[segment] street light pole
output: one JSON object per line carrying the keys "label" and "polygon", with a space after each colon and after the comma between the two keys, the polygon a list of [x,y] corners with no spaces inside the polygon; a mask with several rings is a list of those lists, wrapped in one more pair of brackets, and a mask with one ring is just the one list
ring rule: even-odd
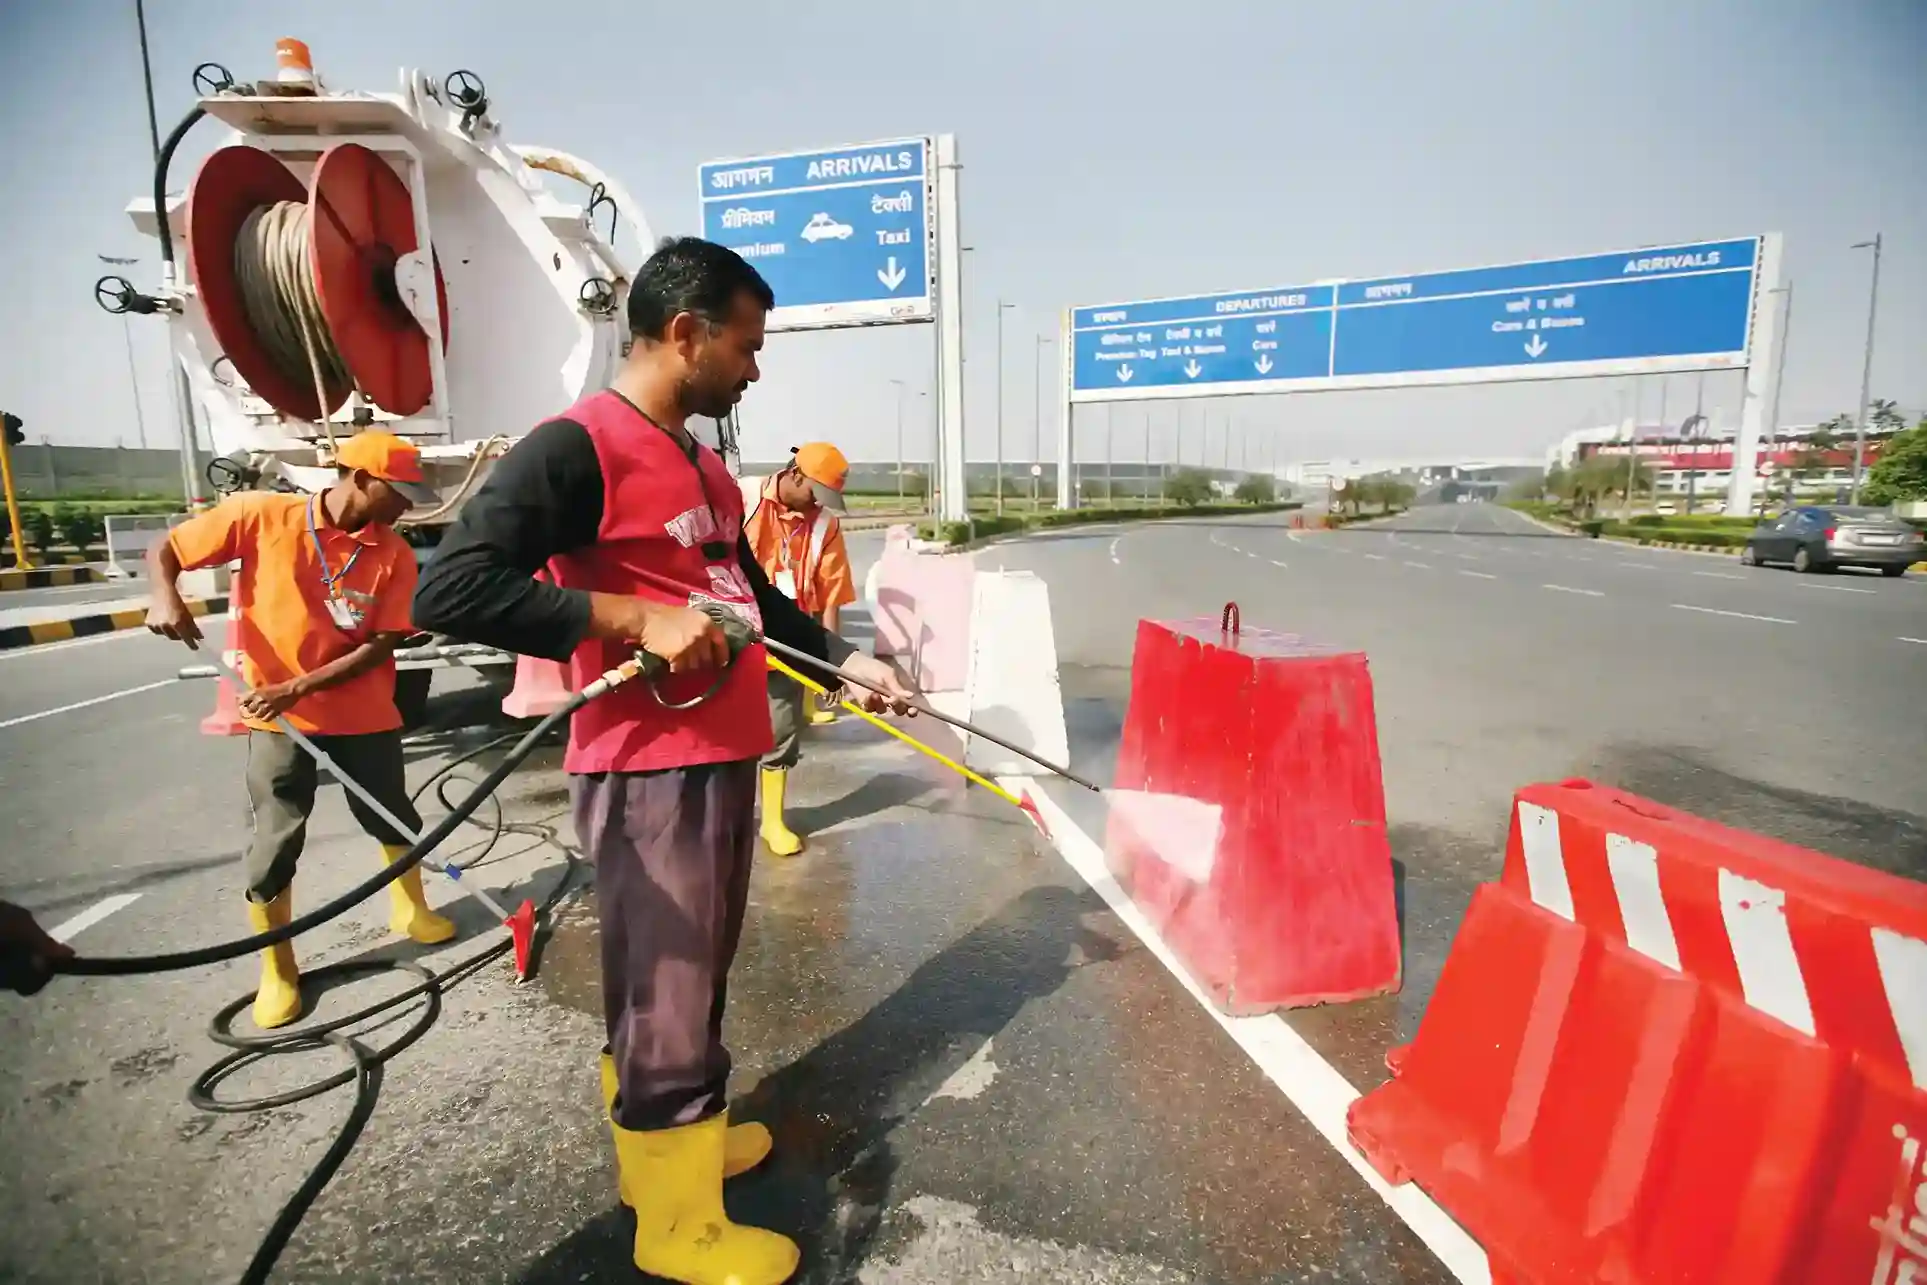
{"label": "street light pole", "polygon": [[897,391],[896,406],[896,457],[897,495],[900,509],[905,499],[904,475],[905,467],[903,438],[904,424],[904,406],[906,387],[905,381],[898,379],[891,379],[887,381],[896,386]]}
{"label": "street light pole", "polygon": [[1863,472],[1864,450],[1870,398],[1870,378],[1874,347],[1882,237],[1878,232],[1873,240],[1854,244],[1851,248],[1871,248],[1873,252],[1867,331],[1858,417],[1856,422],[1851,483],[1851,502],[1857,505],[1860,500]]}
{"label": "street light pole", "polygon": [[1003,425],[1004,421],[1004,407],[1003,358],[1004,354],[1003,323],[1004,313],[1015,308],[1014,304],[1006,303],[1000,299],[997,304],[996,335],[996,385],[997,389],[995,483],[996,490],[995,511],[1000,518],[1004,513],[1004,482],[1005,466]]}
{"label": "street light pole", "polygon": [[[123,313],[123,329],[130,371],[130,390],[132,395],[139,445],[144,451],[147,446],[138,380],[137,368],[131,332],[131,313]],[[106,264],[122,267],[132,266],[138,264],[138,259],[97,254],[97,259]]]}
{"label": "street light pole", "polygon": [[1040,505],[1039,487],[1041,464],[1041,428],[1043,412],[1042,355],[1050,341],[1046,337],[1037,336],[1034,351],[1034,377],[1035,391],[1032,488],[1032,513],[1036,512]]}

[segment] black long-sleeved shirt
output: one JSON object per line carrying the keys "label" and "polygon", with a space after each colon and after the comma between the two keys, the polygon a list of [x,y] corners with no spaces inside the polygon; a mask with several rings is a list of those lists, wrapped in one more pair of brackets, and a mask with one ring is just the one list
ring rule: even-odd
{"label": "black long-sleeved shirt", "polygon": [[[604,481],[599,457],[587,430],[576,421],[560,417],[541,424],[497,462],[484,482],[470,497],[420,574],[413,605],[415,627],[558,662],[568,658],[587,634],[590,614],[589,594],[533,579],[552,557],[595,543],[603,518]],[[767,637],[834,664],[841,664],[856,648],[824,628],[771,583],[739,533],[737,557],[755,596]],[[819,671],[810,675],[834,685],[837,679]]]}

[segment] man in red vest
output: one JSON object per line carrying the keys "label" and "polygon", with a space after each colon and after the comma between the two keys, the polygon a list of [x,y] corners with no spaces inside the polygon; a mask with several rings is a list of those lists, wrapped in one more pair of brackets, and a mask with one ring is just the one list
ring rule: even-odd
{"label": "man in red vest", "polygon": [[726,1091],[731,1059],[720,1038],[727,978],[744,919],[755,836],[757,760],[773,747],[761,643],[731,659],[724,634],[698,604],[718,606],[764,632],[890,692],[868,703],[902,712],[912,694],[891,668],[826,630],[771,584],[746,546],[742,495],[720,458],[690,435],[689,416],[724,417],[754,380],[773,293],[759,274],[732,250],[693,238],[666,241],[639,270],[626,302],[634,347],[614,383],[536,428],[501,459],[466,505],[422,574],[415,601],[416,626],[572,664],[578,688],[642,648],[666,660],[670,673],[654,688],[637,681],[576,712],[564,765],[573,778],[575,829],[596,869],[607,1037],[603,1082],[625,1201],[635,1209],[634,1263],[648,1274],[694,1285],[777,1285],[795,1271],[799,1250],[786,1236],[729,1222],[722,1204],[722,1180],[760,1163],[772,1141],[761,1124],[727,1125]]}

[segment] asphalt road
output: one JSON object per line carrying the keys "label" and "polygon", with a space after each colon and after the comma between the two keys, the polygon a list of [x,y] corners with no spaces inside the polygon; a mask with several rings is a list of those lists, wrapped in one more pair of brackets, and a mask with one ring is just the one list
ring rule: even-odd
{"label": "asphalt road", "polygon": [[[848,721],[817,734],[793,785],[794,819],[817,838],[802,860],[760,862],[728,1020],[743,1114],[771,1123],[778,1149],[766,1170],[731,1183],[731,1208],[803,1241],[806,1282],[1444,1282],[1451,1277],[1020,816]],[[1282,518],[1068,530],[979,552],[980,565],[1030,566],[1050,583],[1076,766],[1107,778],[1127,699],[1136,619],[1210,615],[1235,598],[1246,620],[1364,649],[1371,659],[1406,938],[1406,986],[1398,997],[1290,1014],[1288,1022],[1359,1089],[1380,1081],[1384,1049],[1410,1036],[1473,885],[1497,872],[1511,791],[1522,782],[1582,775],[1918,878],[1927,865],[1918,769],[1927,747],[1926,584],[1742,569],[1731,560],[1609,546],[1553,536],[1498,508],[1454,505],[1343,532],[1293,532]],[[203,1035],[210,1011],[252,987],[252,960],[201,971],[114,982],[61,979],[35,1000],[0,1000],[0,1280],[192,1283],[236,1278],[263,1229],[348,1113],[344,1094],[248,1114],[206,1114],[183,1097],[217,1052]],[[289,1246],[276,1280],[550,1282],[631,1278],[597,1106],[593,896],[565,899],[534,985],[514,986],[501,963],[449,991],[429,1033],[389,1064],[367,1132]],[[238,852],[246,834],[238,741],[199,736],[212,687],[169,681],[188,653],[140,633],[0,654],[0,766],[10,841],[0,848],[0,892],[53,922],[106,911],[74,939],[87,952],[125,953],[183,946],[240,933]],[[567,874],[568,787],[546,749],[502,793],[514,832],[484,858],[470,845],[452,851],[507,897],[548,897]],[[503,729],[486,683],[440,678],[429,726],[409,739],[413,782]],[[309,906],[365,877],[374,857],[331,789],[312,824],[297,900]],[[303,964],[415,956],[387,939],[379,901],[301,939]],[[224,1093],[278,1090],[334,1068],[321,1054],[253,1068]],[[312,996],[318,1012],[335,1015],[404,984],[381,973]],[[473,903],[457,903],[464,940],[421,957],[440,968],[478,948],[491,924]],[[881,537],[852,539],[860,578]]]}
{"label": "asphalt road", "polygon": [[[770,1123],[778,1148],[766,1169],[730,1184],[735,1213],[796,1235],[806,1248],[803,1282],[956,1282],[1444,1282],[1442,1270],[1017,812],[849,720],[815,734],[792,788],[792,821],[815,837],[803,859],[760,862],[728,1016],[741,1114]],[[289,1244],[274,1279],[291,1282],[458,1280],[543,1285],[627,1278],[628,1218],[617,1208],[594,1076],[600,1033],[592,893],[564,900],[533,984],[515,986],[501,962],[447,992],[429,1032],[386,1066],[375,1111],[347,1163]],[[33,1000],[0,998],[0,1280],[69,1285],[230,1281],[349,1111],[345,1092],[263,1111],[211,1115],[186,1103],[188,1085],[219,1056],[204,1031],[214,1009],[251,991],[253,960],[116,982],[60,979]],[[238,853],[246,835],[239,741],[198,734],[213,687],[169,680],[188,652],[138,632],[0,655],[0,768],[10,837],[0,848],[0,895],[29,905],[48,925],[97,914],[73,939],[82,951],[113,955],[182,947],[241,934]],[[520,827],[484,857],[468,831],[451,853],[506,899],[549,897],[567,873],[568,793],[555,750],[543,750],[503,791],[505,817]],[[463,939],[426,953],[390,941],[378,901],[300,939],[302,965],[408,958],[441,970],[480,947],[492,926],[474,902],[453,902]],[[438,679],[430,724],[409,741],[411,782],[500,731],[499,691],[463,675]],[[319,803],[296,888],[297,910],[344,890],[374,868],[373,850],[331,788]],[[339,1065],[320,1052],[248,1069],[220,1089],[229,1098],[289,1089]],[[401,989],[407,978],[380,972],[309,994],[316,1015],[334,1016]],[[403,1020],[362,1032],[376,1048],[399,1038]],[[859,578],[882,541],[852,539]],[[430,875],[431,900],[448,906],[446,886]]]}

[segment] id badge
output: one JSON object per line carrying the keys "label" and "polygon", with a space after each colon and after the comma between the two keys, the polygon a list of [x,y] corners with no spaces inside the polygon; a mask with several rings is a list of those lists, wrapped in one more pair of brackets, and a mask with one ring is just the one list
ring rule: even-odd
{"label": "id badge", "polygon": [[344,633],[351,633],[359,628],[361,621],[359,613],[344,600],[330,597],[327,601],[327,608],[332,623]]}
{"label": "id badge", "polygon": [[779,591],[793,600],[797,600],[797,592],[794,575],[789,569],[783,569],[778,571],[773,581],[774,585]]}

